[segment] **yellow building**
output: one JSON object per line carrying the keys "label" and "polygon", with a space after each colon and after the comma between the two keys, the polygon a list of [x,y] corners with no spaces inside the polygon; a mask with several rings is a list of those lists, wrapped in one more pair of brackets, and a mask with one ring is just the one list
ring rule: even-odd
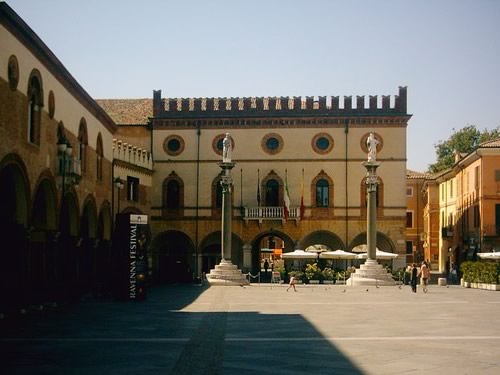
{"label": "yellow building", "polygon": [[[426,184],[429,200],[425,210],[428,216],[434,215],[425,232],[431,234],[432,244],[438,237],[438,252],[431,251],[432,261],[437,262],[437,267],[440,272],[447,272],[452,262],[458,265],[465,260],[475,260],[477,252],[487,252],[493,249],[500,250],[500,139],[483,143],[474,151],[465,155],[457,154],[452,168],[435,175]],[[436,237],[436,231],[437,223],[439,223],[439,231]]]}
{"label": "yellow building", "polygon": [[[261,249],[278,248],[286,252],[315,245],[322,245],[328,248],[349,250],[358,245],[366,243],[366,226],[365,169],[361,163],[367,159],[366,138],[373,131],[379,142],[377,160],[382,163],[378,171],[380,184],[377,203],[378,229],[377,246],[382,250],[402,254],[406,252],[405,224],[406,220],[406,127],[411,116],[406,113],[406,87],[401,87],[391,106],[391,97],[370,96],[368,103],[359,95],[354,106],[351,97],[209,98],[161,98],[161,91],[155,91],[151,102],[145,99],[97,100],[118,123],[121,137],[130,138],[139,133],[143,135],[149,130],[151,149],[155,163],[151,215],[153,273],[163,280],[190,280],[210,270],[220,259],[221,233],[221,206],[220,169],[217,162],[222,160],[222,140],[228,132],[233,142],[232,158],[236,165],[232,172],[233,186],[232,261],[244,270],[255,274],[260,270]],[[291,205],[287,218],[283,212],[287,185]],[[405,265],[406,260],[402,256],[394,262],[396,267]]]}

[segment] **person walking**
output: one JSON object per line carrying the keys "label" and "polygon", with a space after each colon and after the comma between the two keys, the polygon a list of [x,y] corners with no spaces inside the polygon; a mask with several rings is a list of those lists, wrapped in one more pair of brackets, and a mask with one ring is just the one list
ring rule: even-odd
{"label": "person walking", "polygon": [[413,263],[411,267],[411,271],[410,282],[412,290],[412,292],[416,293],[417,291],[417,290],[418,270],[416,264],[417,263]]}
{"label": "person walking", "polygon": [[456,265],[453,263],[452,262],[450,274],[451,274],[451,281],[453,285],[457,284],[458,280],[458,273]]}
{"label": "person walking", "polygon": [[264,264],[265,275],[266,274],[267,274],[269,266],[269,263],[267,259],[265,259]]}
{"label": "person walking", "polygon": [[291,287],[293,287],[294,291],[297,292],[295,284],[296,284],[296,280],[294,276],[291,276],[290,279],[289,283],[289,287],[287,289],[287,293],[288,291]]}
{"label": "person walking", "polygon": [[420,268],[419,275],[421,278],[421,283],[423,292],[427,294],[428,290],[427,288],[430,275],[430,272],[426,262],[424,261],[423,260]]}

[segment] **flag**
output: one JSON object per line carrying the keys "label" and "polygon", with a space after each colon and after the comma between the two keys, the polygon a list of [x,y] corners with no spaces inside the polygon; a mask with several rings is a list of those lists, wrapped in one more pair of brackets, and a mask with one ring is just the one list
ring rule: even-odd
{"label": "flag", "polygon": [[287,173],[285,170],[285,182],[284,201],[284,218],[287,219],[289,215],[290,211],[290,199],[288,186],[287,177]]}
{"label": "flag", "polygon": [[300,219],[303,220],[304,218],[305,209],[304,202],[304,169],[302,169],[302,174],[301,189],[301,193],[300,212]]}
{"label": "flag", "polygon": [[259,208],[261,204],[260,197],[260,180],[259,171],[258,169],[258,173],[257,190],[257,200],[258,206]]}

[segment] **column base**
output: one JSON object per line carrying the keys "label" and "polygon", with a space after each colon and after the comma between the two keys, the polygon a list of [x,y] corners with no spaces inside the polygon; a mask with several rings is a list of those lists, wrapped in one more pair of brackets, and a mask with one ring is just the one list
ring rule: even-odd
{"label": "column base", "polygon": [[205,275],[210,286],[238,286],[249,285],[250,283],[242,273],[240,269],[229,260],[222,259],[220,264],[215,266],[215,268],[211,270],[209,274]]}
{"label": "column base", "polygon": [[396,285],[395,281],[390,273],[380,264],[375,260],[368,259],[365,263],[361,265],[359,269],[356,269],[355,273],[352,273],[350,277],[346,282],[346,285],[361,286],[394,286]]}

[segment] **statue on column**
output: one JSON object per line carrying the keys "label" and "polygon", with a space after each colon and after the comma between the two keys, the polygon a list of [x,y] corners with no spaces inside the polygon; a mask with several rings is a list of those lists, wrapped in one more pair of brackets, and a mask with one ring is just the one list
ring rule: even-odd
{"label": "statue on column", "polygon": [[368,162],[376,162],[377,146],[380,142],[375,138],[374,133],[370,133],[368,137],[366,142],[368,150]]}
{"label": "statue on column", "polygon": [[232,144],[231,139],[228,132],[227,132],[223,141],[223,162],[226,163],[226,162],[229,163],[231,162],[231,158]]}

